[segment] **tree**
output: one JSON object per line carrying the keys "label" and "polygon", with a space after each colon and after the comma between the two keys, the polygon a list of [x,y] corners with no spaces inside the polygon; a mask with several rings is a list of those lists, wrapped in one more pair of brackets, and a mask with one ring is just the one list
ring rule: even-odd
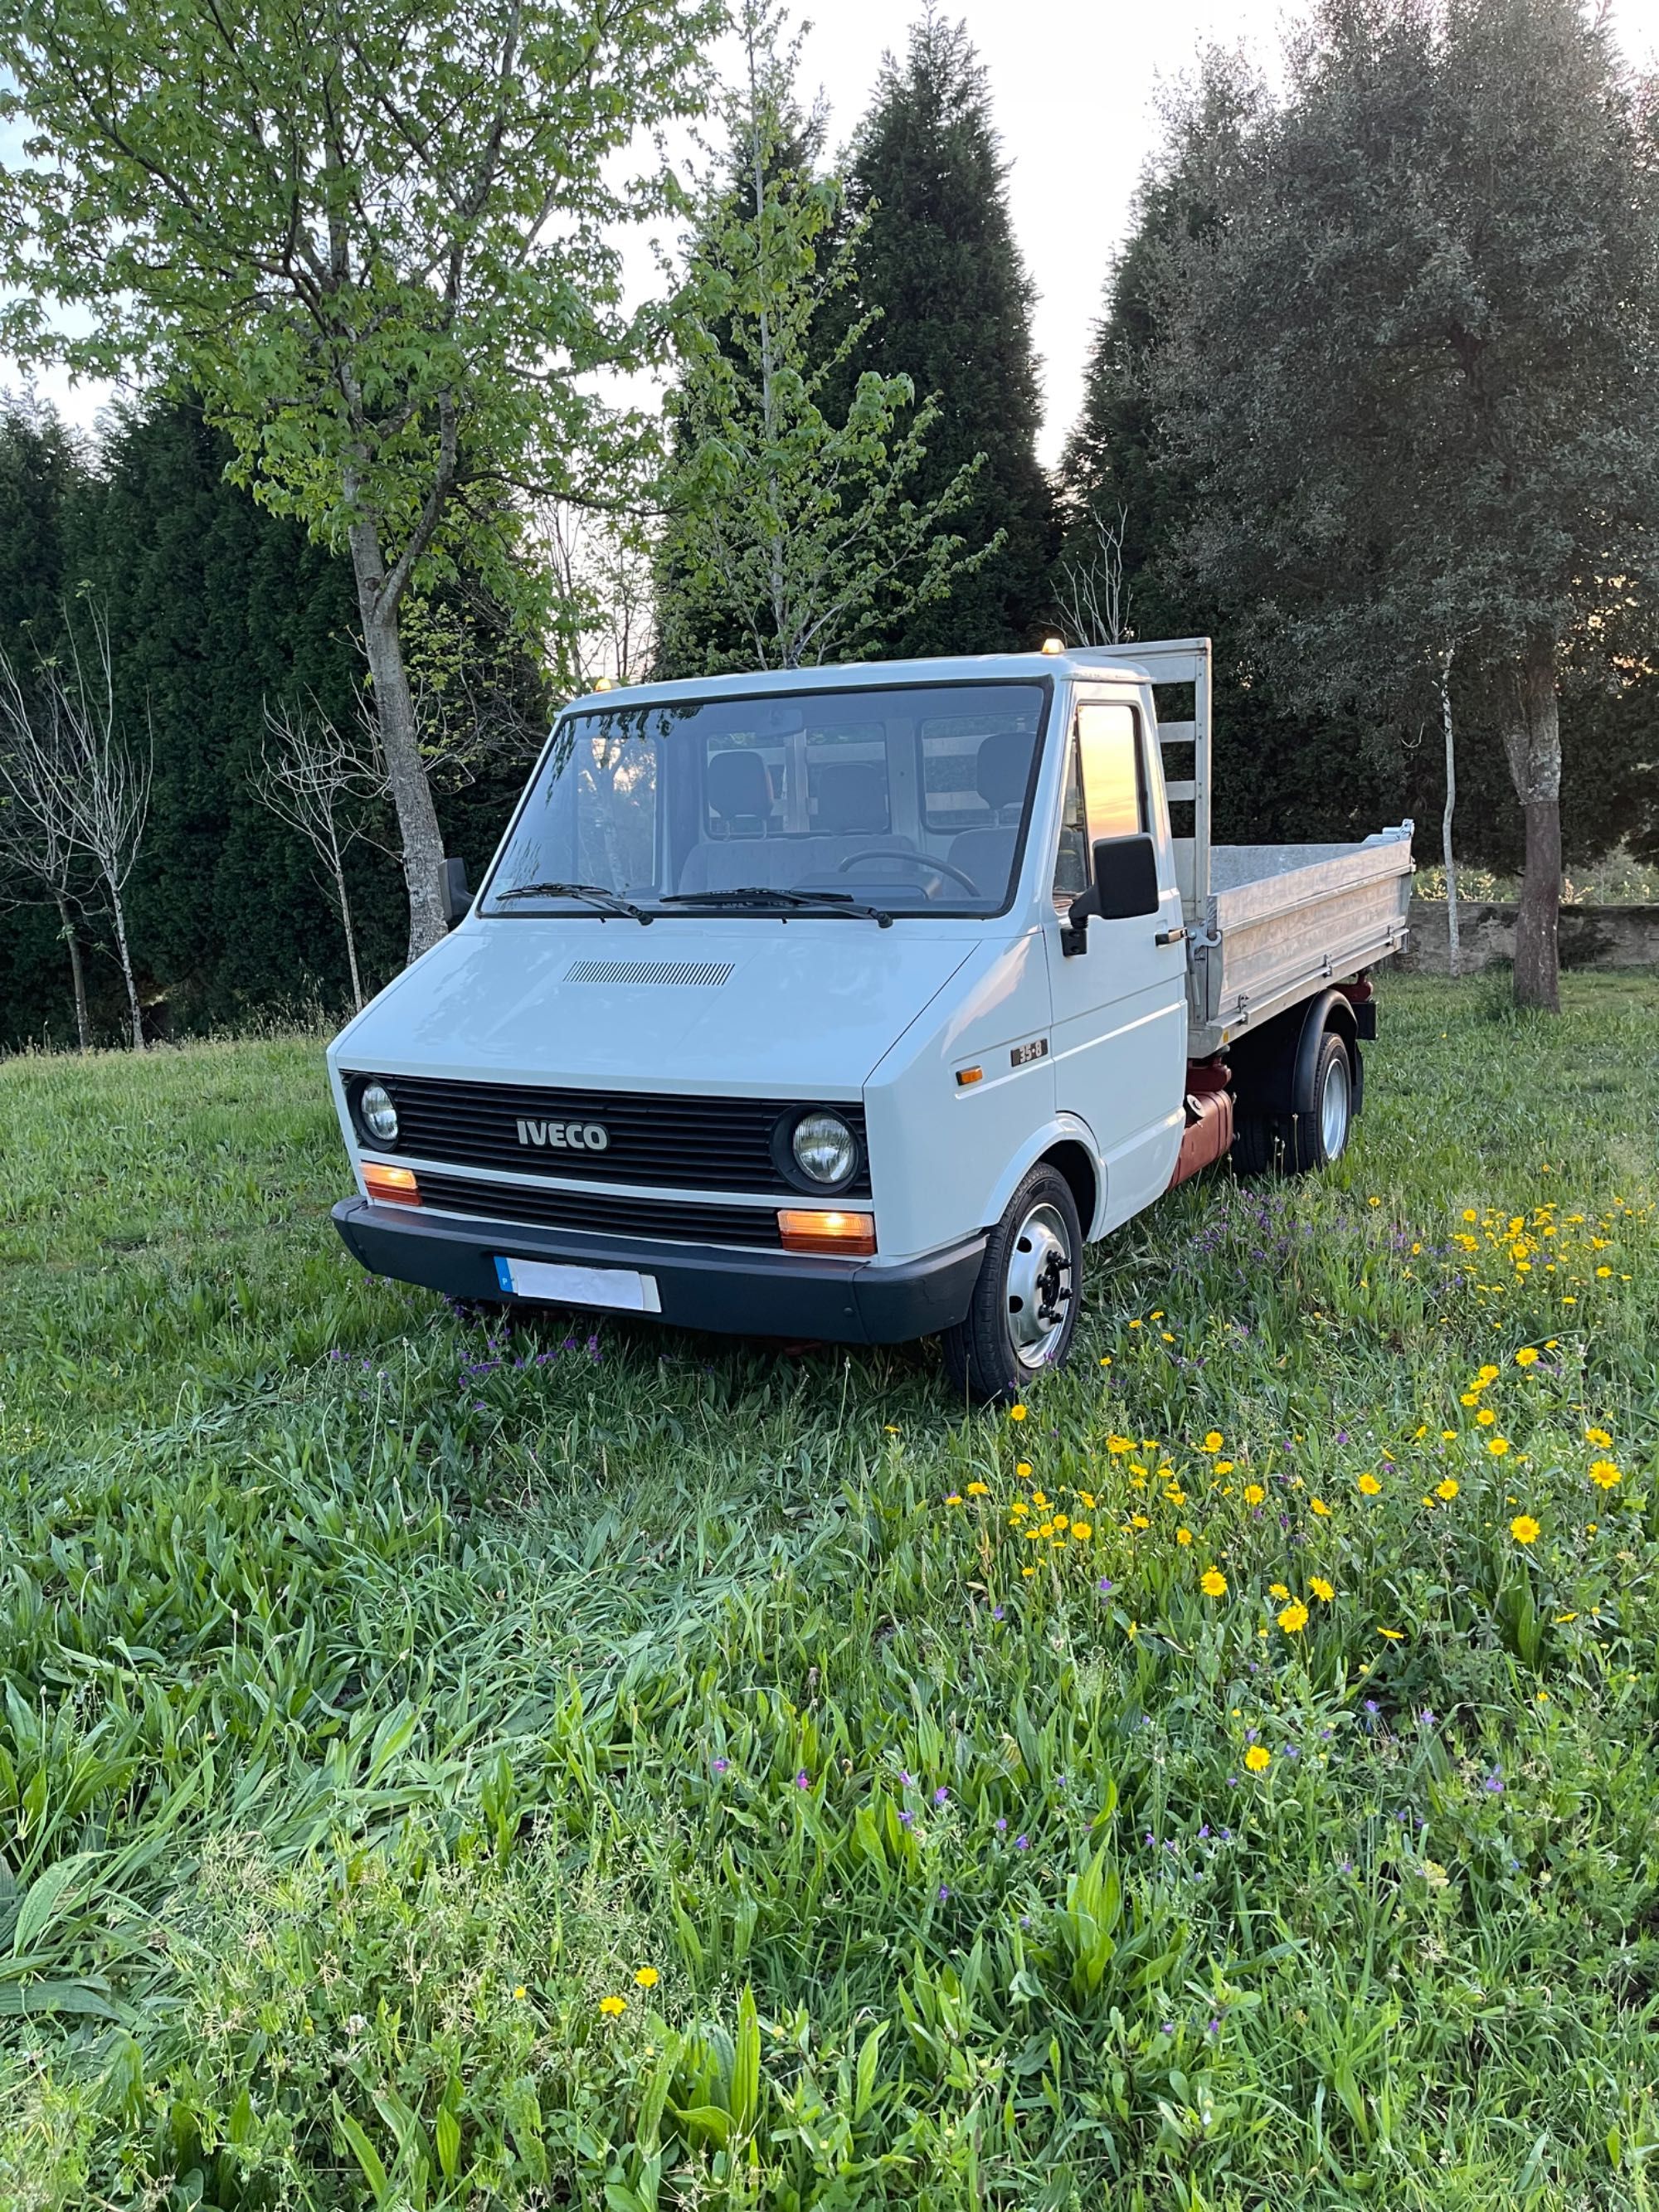
{"label": "tree", "polygon": [[1525,860],[1514,976],[1520,1004],[1557,1006],[1556,921],[1561,876],[1559,668],[1576,635],[1598,622],[1625,576],[1651,574],[1659,500],[1659,203],[1651,143],[1601,18],[1571,0],[1327,0],[1291,47],[1286,98],[1250,122],[1220,183],[1214,222],[1166,246],[1152,288],[1162,332],[1149,368],[1169,459],[1196,489],[1173,567],[1224,599],[1297,703],[1350,708],[1369,697],[1373,720],[1435,714],[1444,652],[1455,640],[1468,698],[1498,730],[1525,824]]}
{"label": "tree", "polygon": [[259,802],[308,842],[326,871],[327,887],[339,915],[347,956],[354,1012],[362,1011],[364,1001],[345,863],[351,847],[367,833],[372,810],[386,793],[384,770],[365,729],[342,731],[314,699],[304,708],[265,708],[267,739],[251,781]]}
{"label": "tree", "polygon": [[77,917],[82,856],[76,838],[70,803],[73,763],[64,752],[65,727],[61,720],[33,708],[11,660],[0,647],[0,860],[10,871],[33,883],[58,915],[60,939],[69,957],[79,1048],[84,1052],[90,1048],[91,1032]]}
{"label": "tree", "polygon": [[938,408],[913,484],[917,500],[943,497],[963,468],[980,463],[951,522],[969,547],[1000,538],[998,549],[940,597],[886,625],[882,649],[907,656],[1022,648],[1033,643],[1050,610],[1049,573],[1060,540],[1054,495],[1035,453],[1042,408],[1030,326],[1033,289],[1013,234],[1007,204],[1007,167],[992,119],[986,75],[962,24],[945,21],[931,3],[912,28],[903,63],[886,55],[872,106],[853,139],[848,179],[849,210],[865,222],[850,297],[868,320],[851,353],[848,371],[908,375]]}
{"label": "tree", "polygon": [[[24,122],[27,164],[0,179],[0,275],[22,292],[2,319],[6,343],[26,356],[56,355],[96,374],[126,366],[182,373],[235,443],[237,474],[268,504],[350,554],[381,744],[402,838],[412,957],[442,936],[441,836],[420,746],[398,625],[410,591],[466,556],[509,594],[515,484],[580,495],[623,433],[590,390],[594,368],[637,361],[651,338],[652,316],[622,314],[614,224],[664,203],[666,180],[617,182],[615,157],[635,133],[694,105],[715,9],[698,0],[388,0],[370,10],[327,0],[155,0],[137,13],[112,0],[0,0],[1,117]],[[91,334],[68,336],[47,313],[60,301],[91,308]]]}
{"label": "tree", "polygon": [[931,500],[911,495],[937,406],[915,406],[915,386],[908,374],[860,373],[843,415],[828,405],[830,383],[866,332],[862,317],[825,341],[826,309],[851,283],[863,226],[854,224],[836,242],[844,197],[835,182],[787,165],[781,155],[799,114],[792,94],[793,49],[779,50],[779,18],[758,0],[744,0],[739,22],[745,74],[725,109],[743,188],[711,185],[690,252],[681,384],[671,398],[678,450],[667,487],[672,512],[664,544],[663,654],[669,665],[790,667],[871,652],[891,625],[945,594],[1000,544],[996,539],[969,556],[943,526],[965,504],[975,470],[969,463]]}
{"label": "tree", "polygon": [[[36,874],[40,874],[49,839],[54,869],[63,867],[65,882],[76,855],[92,864],[108,899],[126,995],[133,1049],[143,1050],[142,1010],[131,954],[124,895],[142,842],[149,806],[154,747],[141,754],[130,750],[119,727],[107,628],[95,609],[88,617],[91,641],[83,644],[73,619],[66,622],[60,651],[38,666],[36,708],[30,714],[18,692],[15,705],[4,709],[7,765],[2,775],[8,796],[33,816],[38,830]],[[84,1024],[84,1007],[77,1002],[77,1016]]]}

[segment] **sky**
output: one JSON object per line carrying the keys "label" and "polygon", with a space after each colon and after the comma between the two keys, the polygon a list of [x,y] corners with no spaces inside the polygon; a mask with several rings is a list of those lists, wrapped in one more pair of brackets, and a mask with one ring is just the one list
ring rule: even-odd
{"label": "sky", "polygon": [[[1158,142],[1158,88],[1189,70],[1205,42],[1242,40],[1271,69],[1288,11],[1281,0],[941,0],[945,13],[963,19],[988,73],[994,110],[1007,161],[1012,223],[1035,286],[1034,343],[1040,359],[1046,411],[1038,451],[1045,464],[1055,463],[1080,403],[1085,360],[1113,254],[1127,233],[1138,175]],[[885,48],[902,48],[914,9],[894,0],[823,0],[803,47],[802,92],[821,88],[830,107],[831,147],[842,145],[867,104]],[[1632,62],[1650,67],[1659,55],[1659,0],[1607,0],[1614,31]],[[35,387],[73,420],[89,428],[108,396],[108,386],[70,387],[59,374],[41,374]],[[626,258],[630,272],[648,282],[650,253],[637,241]],[[21,382],[17,368],[0,355],[0,386]],[[0,161],[9,149],[0,135]]]}

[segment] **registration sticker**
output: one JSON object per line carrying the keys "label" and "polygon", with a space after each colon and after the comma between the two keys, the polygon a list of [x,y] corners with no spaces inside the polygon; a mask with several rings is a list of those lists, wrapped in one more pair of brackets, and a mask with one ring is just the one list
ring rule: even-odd
{"label": "registration sticker", "polygon": [[658,1313],[662,1310],[655,1277],[635,1271],[608,1267],[592,1267],[497,1256],[494,1262],[501,1291],[509,1295],[573,1306]]}

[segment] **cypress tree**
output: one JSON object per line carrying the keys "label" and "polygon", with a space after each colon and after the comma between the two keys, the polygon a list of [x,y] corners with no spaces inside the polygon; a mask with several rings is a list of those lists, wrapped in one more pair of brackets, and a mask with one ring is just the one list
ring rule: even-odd
{"label": "cypress tree", "polygon": [[855,350],[848,370],[911,375],[919,399],[937,393],[941,405],[914,489],[919,501],[941,494],[964,465],[985,456],[965,505],[950,521],[971,551],[1002,530],[1006,542],[975,572],[957,578],[948,598],[921,608],[895,626],[886,643],[894,654],[947,654],[1023,647],[1036,642],[1050,614],[1049,571],[1059,544],[1054,496],[1034,450],[1042,406],[1030,328],[1032,288],[1012,233],[1006,198],[1007,167],[992,120],[987,77],[962,25],[946,23],[931,8],[913,27],[904,60],[886,57],[872,103],[851,145],[848,190],[851,210],[869,218],[859,258],[856,308],[881,310]]}

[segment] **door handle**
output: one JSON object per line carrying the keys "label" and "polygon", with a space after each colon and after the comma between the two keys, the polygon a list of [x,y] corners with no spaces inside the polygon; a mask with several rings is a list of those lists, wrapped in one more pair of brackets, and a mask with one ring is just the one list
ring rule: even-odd
{"label": "door handle", "polygon": [[1160,947],[1185,942],[1188,933],[1184,927],[1180,926],[1157,933],[1154,942]]}

